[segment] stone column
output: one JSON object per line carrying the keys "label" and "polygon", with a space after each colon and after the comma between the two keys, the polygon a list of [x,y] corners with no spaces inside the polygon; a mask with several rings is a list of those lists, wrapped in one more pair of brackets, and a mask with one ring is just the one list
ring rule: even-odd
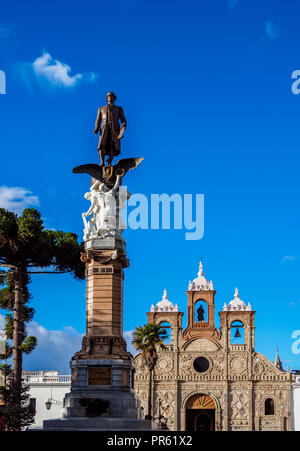
{"label": "stone column", "polygon": [[124,268],[129,267],[129,262],[126,257],[126,253],[121,242],[117,242],[113,239],[95,240],[85,243],[85,253],[81,256],[86,265],[87,288],[86,321],[86,335],[83,340],[82,349],[77,356],[83,359],[85,355],[92,355],[98,358],[115,358],[119,357],[129,359],[130,357],[126,350],[126,344],[123,338],[123,290]]}
{"label": "stone column", "polygon": [[71,392],[66,394],[64,401],[64,411],[62,420],[48,420],[44,422],[44,429],[59,430],[139,430],[150,429],[150,422],[138,419],[137,406],[132,387],[130,382],[132,369],[132,356],[126,349],[126,343],[123,337],[123,269],[129,266],[125,250],[125,242],[114,238],[85,241],[85,252],[81,255],[86,267],[87,286],[86,307],[86,334],[83,338],[81,350],[74,355],[70,363],[72,376]]}

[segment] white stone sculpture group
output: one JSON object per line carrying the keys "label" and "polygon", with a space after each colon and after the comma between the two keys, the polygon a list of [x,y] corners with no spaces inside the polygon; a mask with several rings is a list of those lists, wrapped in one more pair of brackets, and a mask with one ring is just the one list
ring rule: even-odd
{"label": "white stone sculpture group", "polygon": [[[90,191],[86,193],[84,197],[91,202],[91,206],[87,212],[82,214],[84,225],[84,240],[86,241],[92,239],[102,239],[110,237],[121,238],[121,233],[123,232],[125,225],[121,218],[121,209],[124,208],[126,201],[130,196],[126,188],[120,189],[121,178],[118,174],[116,182],[113,188],[109,189],[105,184],[98,180],[92,185]],[[87,217],[91,215],[93,216],[88,221]]]}

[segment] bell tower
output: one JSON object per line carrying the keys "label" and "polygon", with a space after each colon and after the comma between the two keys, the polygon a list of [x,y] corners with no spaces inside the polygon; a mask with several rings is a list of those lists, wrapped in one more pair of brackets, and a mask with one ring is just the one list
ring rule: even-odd
{"label": "bell tower", "polygon": [[147,312],[148,324],[155,322],[159,324],[166,322],[170,324],[171,334],[171,344],[174,350],[178,350],[179,343],[179,339],[182,329],[182,320],[183,312],[179,311],[178,305],[176,303],[175,307],[172,302],[169,301],[167,294],[167,290],[165,288],[162,300],[156,304],[156,307],[152,304],[150,312]]}
{"label": "bell tower", "polygon": [[219,340],[220,336],[219,330],[215,326],[215,320],[214,316],[215,312],[215,306],[214,299],[216,292],[214,289],[212,280],[210,282],[204,277],[203,264],[201,261],[200,263],[198,275],[192,282],[190,280],[187,292],[188,302],[188,322],[187,326],[183,332],[183,336],[184,340],[199,338],[214,339],[212,341]]}
{"label": "bell tower", "polygon": [[255,313],[252,309],[249,302],[246,307],[245,302],[240,299],[238,290],[236,287],[235,292],[234,299],[229,302],[227,306],[226,302],[223,307],[223,311],[219,312],[221,323],[221,330],[224,337],[224,345],[227,350],[236,351],[255,351],[255,322],[254,324]]}

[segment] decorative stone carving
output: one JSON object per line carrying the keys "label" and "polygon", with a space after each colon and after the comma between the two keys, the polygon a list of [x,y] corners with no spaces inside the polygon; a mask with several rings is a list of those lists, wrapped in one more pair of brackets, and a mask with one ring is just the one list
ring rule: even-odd
{"label": "decorative stone carving", "polygon": [[185,351],[195,351],[199,352],[206,351],[217,351],[218,349],[216,345],[212,342],[208,340],[204,339],[196,339],[194,340],[186,346]]}
{"label": "decorative stone carving", "polygon": [[231,416],[232,420],[245,420],[249,415],[249,395],[248,391],[244,390],[237,390],[232,392],[231,393],[231,400],[230,404]]}
{"label": "decorative stone carving", "polygon": [[[291,430],[290,413],[291,375],[280,370],[264,356],[254,351],[254,311],[240,300],[237,291],[230,307],[220,312],[222,335],[213,322],[214,300],[214,290],[210,289],[210,285],[203,275],[203,270],[200,266],[198,278],[191,282],[187,294],[188,298],[187,327],[181,332],[181,322],[176,322],[176,333],[173,332],[177,339],[176,346],[168,347],[168,351],[158,350],[158,360],[154,375],[153,385],[154,414],[157,407],[157,396],[162,397],[161,405],[165,407],[168,428],[174,430],[185,430],[186,421],[190,421],[189,427],[193,427],[192,422],[194,417],[187,412],[191,407],[196,415],[202,406],[215,408],[215,430]],[[238,320],[244,323],[245,345],[234,345],[230,344],[231,323]],[[201,299],[208,304],[208,322],[195,321],[195,303]],[[168,321],[173,329],[172,319],[175,312],[157,312],[147,313],[149,320]],[[148,381],[145,370],[138,366],[136,377],[136,390],[146,390]],[[265,401],[269,396],[275,400],[275,416],[267,418],[264,411]],[[209,369],[198,372],[193,367],[193,362],[198,357],[205,357],[209,362]],[[211,398],[215,404],[206,404]],[[161,303],[162,310],[169,306]],[[173,403],[173,392],[176,396]]]}
{"label": "decorative stone carving", "polygon": [[212,377],[215,376],[219,377],[223,377],[224,375],[224,369],[225,357],[223,353],[218,353],[212,357],[213,363],[212,373]]}
{"label": "decorative stone carving", "polygon": [[230,374],[234,376],[244,374],[247,368],[247,361],[244,356],[239,355],[235,355],[230,358],[229,363]]}
{"label": "decorative stone carving", "polygon": [[[174,423],[174,395],[172,391],[168,390],[162,390],[161,385],[156,393],[155,406],[156,404],[156,412],[158,413],[160,408],[160,412],[164,417],[166,420],[167,418],[167,424],[168,428],[172,428]],[[159,406],[160,403],[160,407]]]}
{"label": "decorative stone carving", "polygon": [[264,418],[260,418],[260,430],[263,431],[280,431],[281,429],[281,421],[278,419]]}
{"label": "decorative stone carving", "polygon": [[154,370],[154,375],[155,377],[160,375],[165,376],[169,375],[173,375],[174,365],[174,359],[172,354],[170,353],[165,352],[158,355],[158,359]]}
{"label": "decorative stone carving", "polygon": [[264,374],[265,368],[264,364],[260,361],[256,361],[254,364],[253,368],[254,374],[258,377],[262,376]]}
{"label": "decorative stone carving", "polygon": [[[129,197],[129,192],[125,189],[119,190],[121,180],[121,176],[118,174],[114,187],[110,189],[103,183],[98,180],[91,186],[90,191],[86,193],[84,197],[91,202],[91,206],[87,212],[82,214],[84,225],[84,241],[92,239],[98,239],[110,237],[116,237],[120,238],[124,228],[124,224],[121,218],[120,210],[124,208],[125,202]],[[92,215],[91,219],[87,222],[87,217]]]}

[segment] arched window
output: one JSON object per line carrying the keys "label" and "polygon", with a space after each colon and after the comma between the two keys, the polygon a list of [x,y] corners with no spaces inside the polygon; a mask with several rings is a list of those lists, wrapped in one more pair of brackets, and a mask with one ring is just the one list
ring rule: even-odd
{"label": "arched window", "polygon": [[206,302],[200,299],[195,304],[195,312],[194,319],[195,317],[195,322],[207,322],[207,306]]}
{"label": "arched window", "polygon": [[274,405],[274,400],[271,398],[267,398],[265,401],[265,415],[274,415],[275,410]]}
{"label": "arched window", "polygon": [[233,321],[231,324],[231,331],[230,340],[231,344],[236,345],[243,344],[245,343],[244,328],[244,324],[240,321],[236,320],[238,321]]}

